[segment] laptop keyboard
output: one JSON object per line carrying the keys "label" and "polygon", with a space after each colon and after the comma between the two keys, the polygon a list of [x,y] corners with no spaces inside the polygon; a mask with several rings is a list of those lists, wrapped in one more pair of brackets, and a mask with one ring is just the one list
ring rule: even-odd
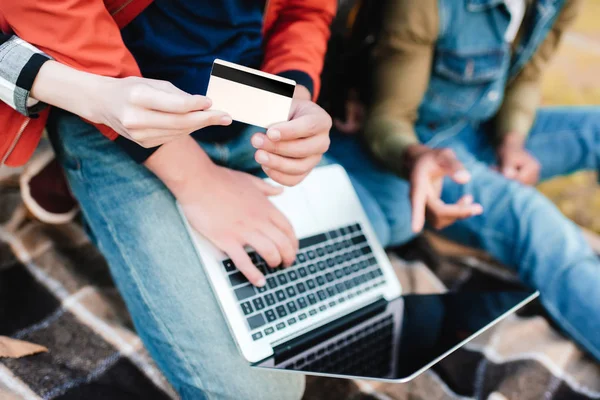
{"label": "laptop keyboard", "polygon": [[390,376],[392,365],[393,332],[394,324],[393,317],[389,316],[381,320],[356,331],[313,351],[303,354],[282,367],[287,369],[311,372],[333,373],[342,375],[383,377]]}
{"label": "laptop keyboard", "polygon": [[289,268],[270,268],[256,252],[249,253],[254,263],[266,276],[267,283],[262,289],[251,285],[237,269],[231,260],[224,260],[223,264],[234,292],[254,340],[258,340],[329,309],[385,283],[385,280],[359,223],[299,240],[299,250],[295,263]]}

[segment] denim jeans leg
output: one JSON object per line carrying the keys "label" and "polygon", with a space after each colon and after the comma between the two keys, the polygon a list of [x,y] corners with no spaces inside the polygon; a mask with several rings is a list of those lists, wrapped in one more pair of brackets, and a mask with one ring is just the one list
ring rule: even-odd
{"label": "denim jeans leg", "polygon": [[136,164],[113,143],[104,138],[96,129],[75,116],[61,112],[55,112],[49,125],[49,131],[60,160],[65,167],[71,187],[95,236],[97,244],[109,263],[111,272],[132,316],[136,329],[153,358],[183,399],[217,398],[222,399],[255,399],[258,392],[264,399],[300,399],[304,389],[304,380],[302,376],[251,368],[241,355],[235,344],[176,207],[174,198],[161,182],[144,167]]}
{"label": "denim jeans leg", "polygon": [[596,106],[588,107],[553,107],[543,108],[538,112],[535,123],[528,137],[526,144],[527,148],[541,164],[541,175],[542,181],[559,175],[564,175],[581,170],[589,170],[598,171],[600,167],[600,107]]}
{"label": "denim jeans leg", "polygon": [[551,202],[535,189],[507,179],[464,151],[464,147],[459,143],[449,143],[471,173],[471,181],[465,185],[459,185],[449,180],[444,183],[442,198],[445,202],[454,203],[463,195],[469,193],[483,206],[484,211],[482,215],[459,221],[444,230],[443,234],[455,241],[483,249],[506,265],[515,268],[524,283],[541,292],[541,301],[552,316],[566,332],[591,354],[600,360],[600,290],[600,262],[583,237],[579,228],[562,214]]}

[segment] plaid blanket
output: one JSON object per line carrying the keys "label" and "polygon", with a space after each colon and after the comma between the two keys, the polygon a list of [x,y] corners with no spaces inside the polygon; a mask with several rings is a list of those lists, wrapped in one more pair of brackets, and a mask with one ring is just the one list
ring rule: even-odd
{"label": "plaid blanket", "polygon": [[[76,223],[60,226],[48,226],[28,219],[15,182],[5,178],[0,186],[0,335],[45,346],[49,351],[19,358],[0,358],[0,399],[162,399],[178,397],[153,363],[135,333],[129,316],[114,286],[103,258],[89,241],[80,225]],[[310,399],[554,399],[600,399],[600,367],[579,351],[575,345],[558,333],[547,320],[538,304],[532,304],[519,314],[507,319],[408,384],[397,384],[317,378],[308,378],[305,398]],[[511,273],[468,257],[438,259],[426,253],[416,254],[413,246],[399,251],[405,258],[418,260],[409,262],[393,256],[393,263],[406,292],[427,293],[455,290],[506,288],[517,285]]]}

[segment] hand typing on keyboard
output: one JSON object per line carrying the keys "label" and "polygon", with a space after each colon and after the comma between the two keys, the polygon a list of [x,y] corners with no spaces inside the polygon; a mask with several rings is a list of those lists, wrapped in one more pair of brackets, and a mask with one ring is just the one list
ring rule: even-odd
{"label": "hand typing on keyboard", "polygon": [[[265,261],[268,266],[274,268],[283,265],[290,265],[294,262],[299,244],[291,225],[285,216],[268,200],[268,196],[278,195],[281,190],[252,175],[224,168],[212,164],[210,173],[206,174],[207,180],[198,185],[191,185],[189,199],[178,197],[181,206],[192,227],[201,233],[217,247],[228,255],[240,272],[253,284],[260,287],[266,285],[266,279],[263,273],[256,267],[243,247],[251,246]],[[210,187],[210,193],[198,196],[193,187],[197,187],[202,193],[202,188]]]}

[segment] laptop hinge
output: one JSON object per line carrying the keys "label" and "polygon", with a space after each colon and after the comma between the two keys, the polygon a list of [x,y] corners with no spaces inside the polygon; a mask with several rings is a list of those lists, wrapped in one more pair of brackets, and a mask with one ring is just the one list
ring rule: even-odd
{"label": "laptop hinge", "polygon": [[328,338],[332,337],[349,328],[381,312],[385,309],[387,302],[384,298],[380,299],[351,313],[326,324],[305,334],[281,344],[274,348],[275,363],[276,365],[306,350]]}

